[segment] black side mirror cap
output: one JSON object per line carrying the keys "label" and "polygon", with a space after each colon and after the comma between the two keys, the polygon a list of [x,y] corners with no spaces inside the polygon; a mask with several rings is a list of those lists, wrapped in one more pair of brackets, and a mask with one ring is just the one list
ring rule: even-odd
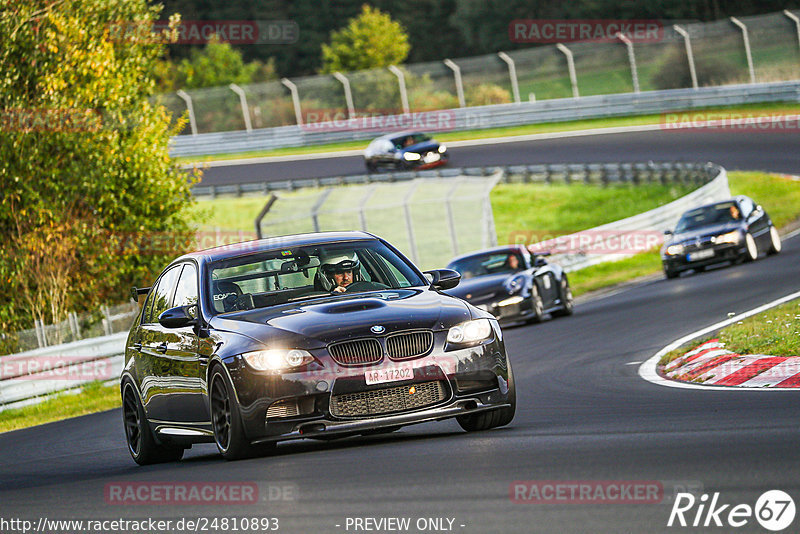
{"label": "black side mirror cap", "polygon": [[192,326],[197,324],[197,305],[188,305],[171,308],[161,313],[158,319],[159,323],[166,328],[174,329]]}
{"label": "black side mirror cap", "polygon": [[663,234],[669,236],[669,235],[673,235],[673,231],[669,229],[667,229],[663,231]]}
{"label": "black side mirror cap", "polygon": [[436,269],[438,270],[425,271],[423,274],[430,276],[431,286],[432,289],[443,290],[451,289],[457,286],[460,282],[461,276],[457,271],[449,269]]}

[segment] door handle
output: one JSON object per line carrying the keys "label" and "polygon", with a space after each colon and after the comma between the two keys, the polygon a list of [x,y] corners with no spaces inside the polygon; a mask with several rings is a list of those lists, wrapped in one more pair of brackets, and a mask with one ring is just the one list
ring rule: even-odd
{"label": "door handle", "polygon": [[136,351],[141,352],[143,346],[141,342],[137,342],[133,344],[133,347]]}
{"label": "door handle", "polygon": [[164,342],[159,345],[156,348],[157,351],[163,354],[166,353],[168,347],[166,342]]}

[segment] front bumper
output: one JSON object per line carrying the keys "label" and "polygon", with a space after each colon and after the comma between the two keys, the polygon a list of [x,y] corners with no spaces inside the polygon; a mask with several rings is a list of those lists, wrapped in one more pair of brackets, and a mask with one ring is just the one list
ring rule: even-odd
{"label": "front bumper", "polygon": [[[735,261],[742,257],[746,254],[746,246],[743,244],[723,244],[719,245],[710,245],[699,248],[693,248],[687,253],[676,255],[670,255],[662,254],[662,262],[665,269],[676,273],[681,271],[699,268],[714,264],[730,261]],[[710,251],[714,254],[709,257],[694,260],[690,259],[690,254],[694,254],[703,251]]]}
{"label": "front bumper", "polygon": [[[448,418],[508,406],[508,362],[499,327],[495,326],[494,338],[476,346],[454,350],[444,351],[446,332],[437,332],[434,336],[434,350],[426,356],[406,361],[383,361],[375,365],[359,366],[341,366],[328,358],[326,349],[320,349],[324,354],[314,354],[326,367],[315,371],[271,375],[255,372],[236,359],[228,364],[236,391],[246,435],[254,443],[349,434]],[[383,394],[386,390],[419,387],[432,382],[440,383],[443,392],[439,398],[418,408],[375,414],[361,414],[354,416],[335,415],[331,400],[354,395]],[[400,364],[414,364],[414,379],[370,385],[366,384],[365,373],[386,366],[391,367]],[[275,407],[282,403],[304,407],[297,413],[275,417]]]}
{"label": "front bumper", "polygon": [[501,322],[506,322],[519,321],[527,319],[533,315],[533,310],[530,298],[524,297],[518,302],[507,303],[503,305],[499,305],[504,300],[508,300],[511,296],[507,296],[499,300],[494,299],[487,301],[467,301],[478,308],[490,313]]}

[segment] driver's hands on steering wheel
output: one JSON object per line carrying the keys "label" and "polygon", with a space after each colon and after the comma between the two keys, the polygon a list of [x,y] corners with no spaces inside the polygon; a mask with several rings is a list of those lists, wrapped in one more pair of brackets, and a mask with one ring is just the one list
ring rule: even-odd
{"label": "driver's hands on steering wheel", "polygon": [[330,292],[335,293],[343,293],[347,291],[347,288],[343,286],[337,286]]}

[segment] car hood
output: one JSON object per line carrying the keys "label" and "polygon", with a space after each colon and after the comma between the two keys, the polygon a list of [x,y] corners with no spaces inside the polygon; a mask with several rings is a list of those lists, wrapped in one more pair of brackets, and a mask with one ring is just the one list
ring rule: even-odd
{"label": "car hood", "polygon": [[731,231],[739,229],[742,227],[742,223],[732,222],[729,222],[720,224],[705,226],[681,233],[673,235],[668,244],[673,244],[680,243],[700,237],[724,234]]}
{"label": "car hood", "polygon": [[468,299],[473,296],[477,297],[503,289],[503,283],[510,278],[519,273],[504,273],[500,274],[496,274],[476,277],[467,279],[462,279],[458,286],[445,292],[445,293],[462,298]]}
{"label": "car hood", "polygon": [[437,141],[429,140],[405,147],[402,151],[403,152],[425,153],[431,151],[436,151],[440,145]]}
{"label": "car hood", "polygon": [[214,329],[236,332],[265,343],[290,343],[297,348],[315,348],[336,341],[375,335],[369,329],[374,326],[383,326],[383,335],[410,329],[443,330],[471,318],[469,308],[461,300],[427,289],[399,289],[361,294],[326,297],[266,308],[215,316],[210,323]]}

